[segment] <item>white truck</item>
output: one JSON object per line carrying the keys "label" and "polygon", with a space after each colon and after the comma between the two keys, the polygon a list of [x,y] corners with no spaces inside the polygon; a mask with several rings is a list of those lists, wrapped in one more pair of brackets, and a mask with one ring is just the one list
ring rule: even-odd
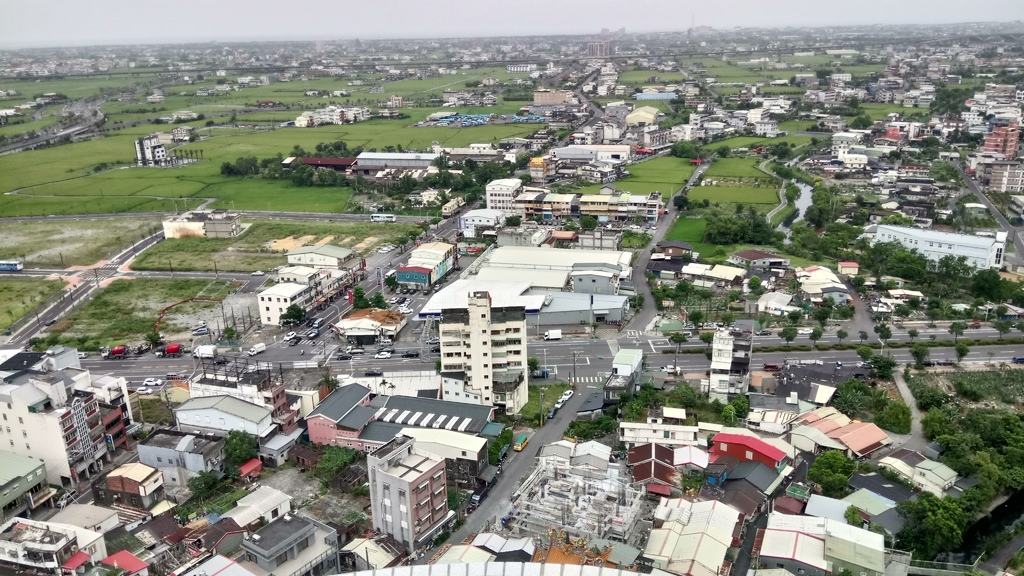
{"label": "white truck", "polygon": [[562,339],[562,330],[551,330],[544,333],[544,340],[558,340]]}
{"label": "white truck", "polygon": [[196,347],[193,351],[193,357],[203,359],[211,359],[217,357],[217,346],[213,345],[202,345]]}
{"label": "white truck", "polygon": [[266,351],[267,347],[265,343],[257,343],[252,346],[247,352],[248,356],[254,356],[258,354],[262,353]]}

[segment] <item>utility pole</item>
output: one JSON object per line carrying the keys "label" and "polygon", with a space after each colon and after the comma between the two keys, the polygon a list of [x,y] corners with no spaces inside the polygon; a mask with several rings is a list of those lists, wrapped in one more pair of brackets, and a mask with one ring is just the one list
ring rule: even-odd
{"label": "utility pole", "polygon": [[544,400],[544,392],[543,388],[539,388],[539,394],[540,402],[539,400],[540,421],[540,425],[543,426],[544,424],[544,416],[545,416],[543,400]]}
{"label": "utility pole", "polygon": [[572,385],[573,389],[577,389],[577,360],[580,353],[579,351],[573,351],[573,366]]}

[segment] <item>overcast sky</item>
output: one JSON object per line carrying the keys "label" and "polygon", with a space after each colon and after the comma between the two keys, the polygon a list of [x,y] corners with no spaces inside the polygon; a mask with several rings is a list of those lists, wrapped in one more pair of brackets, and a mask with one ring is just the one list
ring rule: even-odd
{"label": "overcast sky", "polygon": [[41,3],[23,0],[0,0],[4,15],[0,20],[0,48],[132,43],[225,42],[249,40],[325,40],[355,38],[413,38],[548,34],[591,34],[606,28],[637,32],[686,30],[695,15],[697,24],[718,28],[889,23],[920,24],[1024,20],[1024,0],[991,0],[968,3],[957,0],[864,0],[840,3],[829,0],[727,0],[720,2],[695,2],[691,0],[646,0],[637,4],[626,0],[387,0],[367,3],[356,0],[304,0],[296,3],[277,0],[146,0],[138,3],[121,0],[47,0]]}

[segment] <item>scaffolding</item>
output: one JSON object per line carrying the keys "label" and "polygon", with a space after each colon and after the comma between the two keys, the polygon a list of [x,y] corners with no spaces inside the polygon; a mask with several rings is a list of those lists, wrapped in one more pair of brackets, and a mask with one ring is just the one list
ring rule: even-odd
{"label": "scaffolding", "polygon": [[431,348],[436,345],[431,343],[433,337],[437,337],[437,326],[435,323],[435,318],[431,316],[427,316],[423,319],[422,326],[422,330],[420,334],[420,361],[428,361],[431,357]]}
{"label": "scaffolding", "polygon": [[635,539],[636,525],[640,516],[643,494],[639,486],[633,485],[622,474],[618,464],[607,463],[607,468],[590,465],[574,465],[563,458],[541,456],[539,464],[521,486],[513,498],[514,509],[510,526],[516,534],[527,533],[546,538],[553,526],[568,539],[599,538],[628,543]]}

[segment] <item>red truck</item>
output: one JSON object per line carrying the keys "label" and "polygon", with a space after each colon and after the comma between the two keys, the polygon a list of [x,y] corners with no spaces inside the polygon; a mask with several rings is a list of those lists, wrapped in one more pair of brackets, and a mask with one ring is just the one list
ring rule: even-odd
{"label": "red truck", "polygon": [[176,358],[181,356],[184,350],[181,344],[173,343],[157,350],[156,356],[161,357],[167,357]]}
{"label": "red truck", "polygon": [[126,345],[119,345],[107,350],[101,350],[101,354],[104,359],[124,359],[127,355],[128,351]]}

